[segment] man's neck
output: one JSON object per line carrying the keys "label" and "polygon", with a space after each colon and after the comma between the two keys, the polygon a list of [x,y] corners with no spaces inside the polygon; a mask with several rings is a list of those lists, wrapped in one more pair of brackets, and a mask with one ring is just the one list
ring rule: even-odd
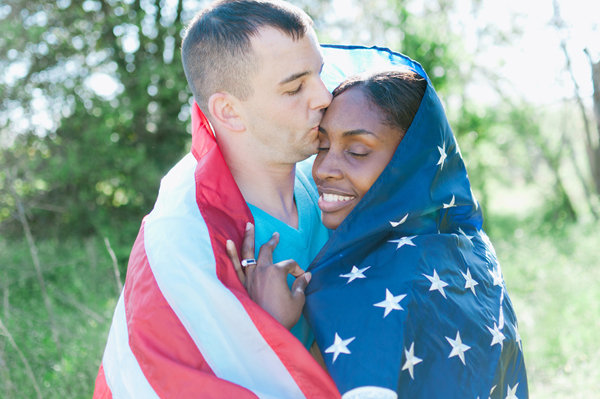
{"label": "man's neck", "polygon": [[230,168],[233,176],[245,200],[249,203],[257,207],[290,226],[294,228],[298,228],[298,213],[294,197],[295,171],[295,164],[289,164],[267,165],[259,163],[247,162],[242,165],[231,163]]}

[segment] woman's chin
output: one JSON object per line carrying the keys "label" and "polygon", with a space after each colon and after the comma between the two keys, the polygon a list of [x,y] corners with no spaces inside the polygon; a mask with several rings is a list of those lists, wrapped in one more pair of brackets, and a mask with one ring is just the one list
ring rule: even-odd
{"label": "woman's chin", "polygon": [[338,220],[338,218],[333,217],[329,215],[326,215],[322,214],[322,222],[323,224],[327,229],[334,230],[340,225],[343,220]]}

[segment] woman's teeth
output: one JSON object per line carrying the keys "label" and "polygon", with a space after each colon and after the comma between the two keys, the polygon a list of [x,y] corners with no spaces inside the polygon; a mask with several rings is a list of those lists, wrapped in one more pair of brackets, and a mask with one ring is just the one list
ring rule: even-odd
{"label": "woman's teeth", "polygon": [[351,200],[354,197],[349,196],[345,196],[334,194],[323,193],[322,196],[323,200],[327,202],[342,202]]}

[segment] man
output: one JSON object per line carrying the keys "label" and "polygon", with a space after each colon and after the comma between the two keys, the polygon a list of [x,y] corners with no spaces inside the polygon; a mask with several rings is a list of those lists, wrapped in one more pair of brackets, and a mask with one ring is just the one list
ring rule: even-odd
{"label": "man", "polygon": [[[256,242],[263,244],[277,229],[280,234],[279,245],[273,255],[275,261],[292,258],[305,268],[328,237],[320,223],[316,203],[316,193],[305,176],[294,165],[317,150],[317,128],[331,97],[319,76],[322,60],[310,18],[295,6],[274,1],[219,1],[202,12],[189,26],[182,47],[184,70],[198,107],[192,109],[193,142],[191,151],[163,178],[155,208],[144,220],[131,254],[125,286],[116,308],[102,364],[96,383],[95,397],[335,397],[339,394],[330,379],[305,349],[313,340],[303,320],[292,331],[301,342],[249,298],[226,254],[225,243],[229,237],[239,245],[249,221],[257,220]],[[307,279],[297,279],[289,301],[302,302]],[[278,269],[300,276],[302,272],[293,262],[284,262]],[[270,242],[271,250],[277,244],[275,236]]]}

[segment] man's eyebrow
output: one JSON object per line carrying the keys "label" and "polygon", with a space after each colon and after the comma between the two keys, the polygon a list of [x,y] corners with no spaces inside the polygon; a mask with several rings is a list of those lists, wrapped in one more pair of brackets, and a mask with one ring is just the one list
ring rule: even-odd
{"label": "man's eyebrow", "polygon": [[[289,83],[293,81],[308,75],[312,72],[308,71],[303,71],[305,72],[301,72],[291,75],[288,77],[279,82],[279,85],[283,85],[287,83]],[[321,63],[321,67],[319,73],[320,74],[323,68],[324,64],[325,63]]]}
{"label": "man's eyebrow", "polygon": [[283,85],[291,82],[305,76],[310,74],[310,72],[309,71],[306,71],[302,72],[291,75],[288,77],[279,82],[279,85]]}

